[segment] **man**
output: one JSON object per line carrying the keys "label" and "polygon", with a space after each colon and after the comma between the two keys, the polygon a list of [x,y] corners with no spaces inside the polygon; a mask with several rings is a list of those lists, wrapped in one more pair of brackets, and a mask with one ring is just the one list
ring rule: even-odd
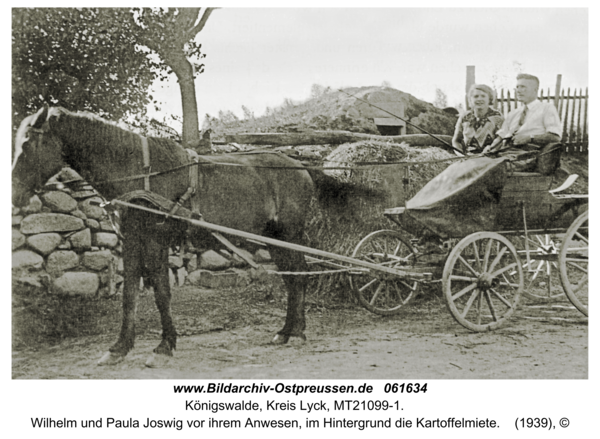
{"label": "man", "polygon": [[562,125],[557,110],[551,102],[542,102],[537,99],[539,84],[539,79],[532,75],[520,73],[517,77],[517,85],[516,90],[517,98],[523,105],[509,113],[493,143],[484,149],[483,153],[496,152],[501,152],[503,156],[511,156],[515,159],[513,165],[515,171],[532,172],[536,171],[545,174],[552,174],[559,167],[561,145]]}

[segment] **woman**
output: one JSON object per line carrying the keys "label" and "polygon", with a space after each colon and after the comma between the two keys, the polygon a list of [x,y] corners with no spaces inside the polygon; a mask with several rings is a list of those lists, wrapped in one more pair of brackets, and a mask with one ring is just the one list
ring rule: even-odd
{"label": "woman", "polygon": [[460,117],[457,123],[452,143],[455,148],[467,154],[472,154],[482,152],[484,148],[492,143],[496,136],[496,131],[500,129],[504,119],[500,112],[492,108],[495,103],[495,92],[489,86],[481,84],[475,84],[469,89],[468,98],[471,109]]}

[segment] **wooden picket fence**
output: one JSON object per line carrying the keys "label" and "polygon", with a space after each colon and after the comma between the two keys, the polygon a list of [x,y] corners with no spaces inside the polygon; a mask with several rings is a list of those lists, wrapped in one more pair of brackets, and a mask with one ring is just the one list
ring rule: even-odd
{"label": "wooden picket fence", "polygon": [[[585,95],[582,89],[573,89],[573,94],[571,94],[571,89],[567,87],[566,94],[564,89],[559,93],[552,94],[549,88],[545,94],[543,89],[540,90],[539,97],[541,101],[553,102],[558,110],[563,126],[563,135],[562,142],[564,145],[564,152],[568,154],[588,154],[588,88],[585,89]],[[501,90],[498,97],[498,110],[506,116],[511,110],[515,109],[519,105],[516,99],[516,95],[514,91],[511,97],[511,91]]]}

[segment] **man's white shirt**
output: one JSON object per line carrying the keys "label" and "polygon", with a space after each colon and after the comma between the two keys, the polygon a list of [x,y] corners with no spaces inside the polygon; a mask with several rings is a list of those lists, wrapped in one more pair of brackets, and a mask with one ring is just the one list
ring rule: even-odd
{"label": "man's white shirt", "polygon": [[524,136],[534,136],[552,133],[557,135],[562,138],[562,124],[558,112],[553,104],[549,102],[542,102],[537,99],[527,105],[528,110],[523,124],[519,129],[519,121],[526,105],[523,105],[509,113],[501,128],[496,134],[503,138],[511,137],[517,133]]}

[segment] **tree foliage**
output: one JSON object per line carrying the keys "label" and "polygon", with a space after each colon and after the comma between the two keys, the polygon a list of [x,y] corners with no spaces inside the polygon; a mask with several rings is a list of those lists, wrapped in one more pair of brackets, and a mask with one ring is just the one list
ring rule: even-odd
{"label": "tree foliage", "polygon": [[183,141],[186,146],[193,147],[199,143],[200,139],[199,135],[198,114],[194,80],[196,76],[204,71],[204,65],[201,61],[205,56],[201,51],[201,45],[194,40],[197,35],[204,27],[214,8],[173,8],[163,9],[137,8],[133,10],[132,23],[139,24],[138,41],[160,57],[162,62],[159,67],[164,74],[174,73],[177,77],[181,93],[183,116]]}
{"label": "tree foliage", "polygon": [[148,91],[160,69],[159,65],[137,48],[139,28],[132,22],[130,9],[121,8],[14,8],[12,12],[13,20],[12,47],[12,93],[13,125],[18,125],[24,116],[35,111],[45,103],[62,106],[73,111],[80,110],[91,111],[110,119],[117,120],[134,113],[144,114],[147,105],[154,101]]}
{"label": "tree foliage", "polygon": [[436,88],[435,93],[435,99],[433,103],[434,106],[438,108],[445,108],[448,106],[447,101],[447,96],[445,92],[439,88]]}

